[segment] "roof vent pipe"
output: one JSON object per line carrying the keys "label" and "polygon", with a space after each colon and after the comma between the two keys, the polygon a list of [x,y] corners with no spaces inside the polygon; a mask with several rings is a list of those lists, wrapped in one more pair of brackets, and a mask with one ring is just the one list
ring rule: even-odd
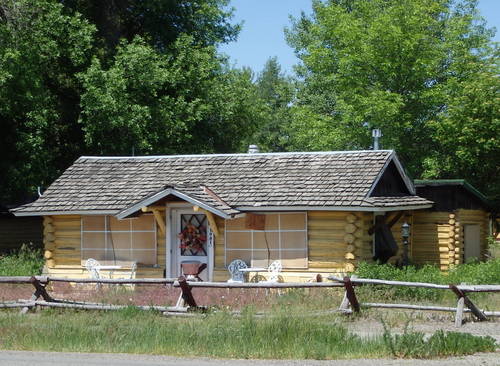
{"label": "roof vent pipe", "polygon": [[372,130],[373,144],[373,150],[378,150],[380,149],[379,142],[379,138],[381,138],[383,136],[380,129],[374,129]]}
{"label": "roof vent pipe", "polygon": [[249,145],[248,152],[250,154],[255,154],[260,152],[258,145]]}

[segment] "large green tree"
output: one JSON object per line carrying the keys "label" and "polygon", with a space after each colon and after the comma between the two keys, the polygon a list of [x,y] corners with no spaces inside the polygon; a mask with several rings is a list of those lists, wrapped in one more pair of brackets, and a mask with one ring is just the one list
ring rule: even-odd
{"label": "large green tree", "polygon": [[[498,107],[498,100],[489,102],[498,86],[498,70],[495,66],[496,52],[491,40],[493,33],[478,14],[476,1],[426,0],[331,0],[327,1],[313,1],[313,16],[297,18],[286,36],[302,62],[297,70],[302,83],[294,109],[292,144],[295,148],[318,149],[349,149],[370,148],[372,128],[381,128],[383,133],[383,147],[396,149],[414,177],[423,175],[437,177],[462,175],[487,192],[495,191],[491,178],[499,171],[494,157],[499,155]],[[457,147],[459,143],[469,141],[474,134],[473,130],[480,127],[481,142]],[[479,102],[481,112],[464,107],[465,100],[469,106]],[[448,160],[439,168],[440,159]]]}
{"label": "large green tree", "polygon": [[166,0],[2,0],[0,4],[0,142],[0,204],[19,201],[25,194],[36,192],[36,186],[46,186],[81,154],[131,154],[134,149],[136,153],[151,154],[192,152],[233,151],[241,149],[242,143],[251,133],[264,107],[257,103],[256,89],[248,71],[229,68],[227,59],[217,54],[216,48],[219,43],[234,40],[240,27],[229,23],[233,10],[228,7],[228,0],[194,0],[189,2]]}
{"label": "large green tree", "polygon": [[55,2],[31,0],[3,0],[0,6],[0,168],[0,203],[7,203],[22,197],[35,190],[37,185],[44,185],[50,182],[56,173],[67,166],[78,154],[82,147],[83,134],[76,122],[78,116],[79,90],[79,82],[76,75],[85,70],[90,60],[95,27],[77,15],[70,16],[63,13],[62,6]]}
{"label": "large green tree", "polygon": [[241,138],[252,133],[260,112],[258,104],[252,103],[256,98],[256,90],[248,73],[228,69],[224,65],[225,61],[219,58],[212,46],[204,47],[193,44],[193,37],[181,36],[172,47],[172,52],[168,54],[158,53],[139,37],[130,43],[123,41],[111,65],[108,69],[96,58],[86,73],[82,74],[83,85],[81,122],[85,133],[85,141],[92,150],[100,154],[130,154],[133,149],[140,154],[155,154],[238,151],[241,147]]}
{"label": "large green tree", "polygon": [[272,57],[267,60],[262,71],[258,74],[255,84],[257,88],[257,95],[264,104],[266,108],[256,131],[249,142],[258,144],[263,151],[286,151],[289,146],[289,129],[291,117],[290,108],[294,98],[295,89],[293,79],[282,72],[281,67],[276,57]]}

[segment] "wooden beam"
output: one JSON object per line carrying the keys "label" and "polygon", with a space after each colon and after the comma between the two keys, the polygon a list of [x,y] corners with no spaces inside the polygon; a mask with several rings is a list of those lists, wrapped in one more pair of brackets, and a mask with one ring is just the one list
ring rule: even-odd
{"label": "wooden beam", "polygon": [[216,224],[215,218],[213,214],[211,212],[204,210],[204,212],[208,220],[211,230],[216,237],[219,236],[219,232],[218,228]]}
{"label": "wooden beam", "polygon": [[143,212],[153,212],[155,210],[159,211],[163,211],[167,209],[166,208],[165,206],[145,206],[147,207],[142,207],[141,210]]}
{"label": "wooden beam", "polygon": [[158,210],[154,210],[152,211],[156,221],[161,233],[165,235],[166,229],[165,223],[162,216]]}
{"label": "wooden beam", "polygon": [[376,229],[380,227],[385,224],[387,225],[390,230],[394,224],[404,215],[405,211],[400,211],[396,213],[395,213],[389,221],[389,214],[387,213],[383,216],[383,220],[377,224],[376,224],[369,228],[368,233],[369,235],[373,235]]}

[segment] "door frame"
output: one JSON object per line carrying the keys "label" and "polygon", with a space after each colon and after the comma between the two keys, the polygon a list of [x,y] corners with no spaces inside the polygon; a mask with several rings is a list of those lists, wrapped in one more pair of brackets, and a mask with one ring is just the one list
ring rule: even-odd
{"label": "door frame", "polygon": [[[166,207],[166,229],[165,233],[166,251],[165,253],[166,257],[166,277],[170,278],[174,277],[173,270],[174,255],[176,264],[178,260],[177,246],[176,248],[177,236],[175,230],[172,229],[177,227],[177,215],[182,211],[188,211],[193,214],[206,214],[202,212],[197,212],[193,210],[193,206],[188,203],[177,203],[175,204],[168,204]],[[212,281],[213,277],[214,257],[214,251],[215,242],[213,234],[207,219],[207,266],[208,280]]]}

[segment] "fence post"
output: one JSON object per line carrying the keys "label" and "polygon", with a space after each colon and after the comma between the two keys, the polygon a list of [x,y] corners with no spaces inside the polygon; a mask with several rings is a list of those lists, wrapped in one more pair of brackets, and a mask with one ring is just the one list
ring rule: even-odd
{"label": "fence post", "polygon": [[178,278],[178,281],[182,292],[181,296],[185,303],[190,307],[197,307],[197,305],[191,291],[191,287],[187,284],[186,277],[182,276]]}
{"label": "fence post", "polygon": [[349,277],[345,276],[343,281],[346,292],[347,299],[348,299],[352,307],[354,312],[359,312],[360,310],[360,306],[355,294],[353,285]]}
{"label": "fence post", "polygon": [[460,327],[462,325],[463,321],[464,300],[464,298],[463,297],[458,298],[457,307],[455,318],[455,325],[456,327]]}
{"label": "fence post", "polygon": [[[450,284],[449,286],[451,290],[455,293],[459,300],[462,299],[465,304],[471,311],[480,321],[484,321],[488,319],[487,318],[485,314],[469,299],[463,291],[459,289],[454,285]],[[458,311],[458,304],[457,306],[457,313]]]}
{"label": "fence post", "polygon": [[[41,296],[45,301],[49,302],[53,302],[54,300],[47,292],[45,288],[39,280],[34,276],[32,276],[29,281],[34,287],[35,291],[32,295],[30,299],[31,301],[35,301]],[[22,308],[21,313],[26,314],[29,310],[29,306],[28,308],[27,306]],[[48,285],[48,280],[47,283]]]}

